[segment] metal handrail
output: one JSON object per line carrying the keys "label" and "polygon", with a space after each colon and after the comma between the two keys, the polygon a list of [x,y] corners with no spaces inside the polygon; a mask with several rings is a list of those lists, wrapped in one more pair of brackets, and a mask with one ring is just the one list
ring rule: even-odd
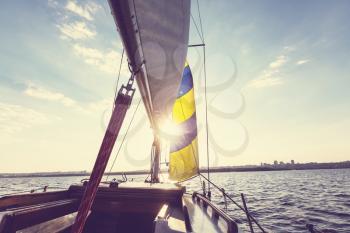
{"label": "metal handrail", "polygon": [[226,222],[228,230],[228,233],[234,233],[238,232],[238,227],[235,221],[226,213],[220,209],[207,199],[207,198],[200,194],[196,192],[195,191],[192,195],[193,200],[194,199],[196,199],[197,203],[199,201],[201,201],[205,207],[211,206],[210,207],[212,210],[212,218],[218,218],[219,216]]}
{"label": "metal handrail", "polygon": [[220,191],[223,193],[224,197],[225,196],[231,201],[239,208],[246,213],[247,216],[249,216],[248,220],[249,222],[249,218],[256,224],[261,231],[263,233],[267,233],[264,229],[258,222],[249,212],[250,211],[245,210],[245,208],[240,205],[230,197],[227,193],[223,192],[222,191],[222,188],[221,188],[211,181],[206,177],[204,175],[200,174],[204,179]]}

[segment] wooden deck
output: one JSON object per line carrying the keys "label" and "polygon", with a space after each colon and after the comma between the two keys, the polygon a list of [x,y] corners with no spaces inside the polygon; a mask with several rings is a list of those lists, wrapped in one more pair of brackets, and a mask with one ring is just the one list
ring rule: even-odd
{"label": "wooden deck", "polygon": [[[101,233],[136,232],[140,233],[191,232],[224,232],[235,233],[237,227],[233,220],[217,209],[208,201],[204,198],[200,197],[193,198],[185,194],[185,188],[174,184],[156,184],[130,182],[121,184],[117,187],[105,185],[100,185],[83,233]],[[64,191],[17,195],[0,198],[0,233],[13,233],[17,232],[26,233],[34,232],[38,233],[51,232],[69,233],[82,197],[85,187],[81,185],[72,185],[68,190]],[[210,217],[207,211],[211,207],[215,217]],[[225,226],[222,231],[219,226],[221,218]]]}
{"label": "wooden deck", "polygon": [[[159,184],[139,183],[133,182],[131,183],[123,183],[116,187],[110,187],[107,185],[100,186],[85,228],[84,232],[90,233],[95,232],[127,232],[154,232],[154,221],[164,204],[173,209],[180,207],[182,202],[182,196],[185,191],[184,187],[171,184]],[[69,189],[65,191],[17,195],[0,198],[0,233],[10,233],[18,231],[25,232],[69,232],[69,228],[74,219],[73,215],[77,211],[85,186],[81,185],[72,185]],[[67,226],[62,230],[62,224]],[[32,226],[37,224],[36,228]]]}

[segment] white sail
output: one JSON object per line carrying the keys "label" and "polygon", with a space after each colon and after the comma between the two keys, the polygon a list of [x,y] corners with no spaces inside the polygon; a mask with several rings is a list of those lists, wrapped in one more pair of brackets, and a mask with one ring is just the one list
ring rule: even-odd
{"label": "white sail", "polygon": [[109,0],[111,9],[125,48],[132,71],[136,73],[136,80],[142,96],[149,118],[155,128],[160,118],[170,115],[180,84],[187,51],[189,33],[190,13],[190,0]]}

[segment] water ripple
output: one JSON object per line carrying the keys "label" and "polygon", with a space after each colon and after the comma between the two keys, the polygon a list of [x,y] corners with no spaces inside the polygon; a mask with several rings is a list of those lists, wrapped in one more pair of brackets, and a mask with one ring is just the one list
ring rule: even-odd
{"label": "water ripple", "polygon": [[[246,172],[216,173],[211,175],[212,181],[221,187],[224,187],[226,191],[236,202],[241,203],[240,193],[244,193],[249,209],[254,217],[270,232],[307,232],[306,228],[306,224],[312,224],[325,232],[334,233],[332,232],[350,233],[350,169],[340,169],[338,170],[283,171],[259,172]],[[69,187],[70,184],[79,182],[83,177],[46,177],[41,178],[24,178],[0,179],[0,195],[6,193],[24,191],[42,187],[46,185],[60,187]],[[227,208],[229,215],[235,218],[242,228],[247,232],[249,232],[245,214],[232,204],[229,204]],[[212,189],[212,200],[221,208],[225,208],[225,203],[221,192]],[[201,184],[198,178],[185,183],[189,192],[201,190]],[[135,180],[143,181],[145,176],[134,176]]]}

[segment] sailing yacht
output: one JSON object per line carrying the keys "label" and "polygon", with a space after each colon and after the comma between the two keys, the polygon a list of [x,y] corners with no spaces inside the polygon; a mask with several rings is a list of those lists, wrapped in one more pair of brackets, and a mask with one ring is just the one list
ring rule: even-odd
{"label": "sailing yacht", "polygon": [[[199,169],[196,112],[192,73],[186,59],[189,39],[190,13],[191,2],[187,0],[109,0],[109,5],[128,60],[130,75],[129,81],[121,87],[115,99],[115,105],[94,166],[90,178],[79,185],[71,185],[67,190],[7,196],[0,198],[0,233],[29,232],[93,233],[138,232],[142,233],[189,232],[222,232],[235,233],[240,231],[236,221],[210,201],[210,192],[190,193],[179,182],[201,175]],[[149,181],[143,183],[114,181],[105,183],[101,181],[119,132],[136,91],[140,92],[153,133],[152,155]],[[162,123],[170,117],[174,124],[181,129],[181,134],[171,141],[169,156],[169,179],[174,182],[165,182],[160,179],[160,160]],[[245,212],[253,233],[252,223],[256,223],[259,229],[265,233],[263,229],[249,213],[245,205]]]}

